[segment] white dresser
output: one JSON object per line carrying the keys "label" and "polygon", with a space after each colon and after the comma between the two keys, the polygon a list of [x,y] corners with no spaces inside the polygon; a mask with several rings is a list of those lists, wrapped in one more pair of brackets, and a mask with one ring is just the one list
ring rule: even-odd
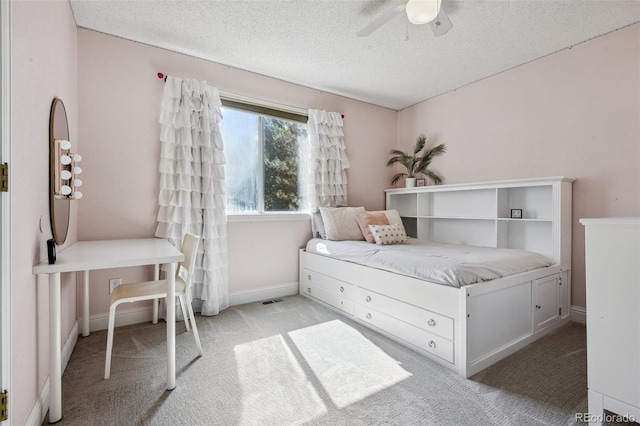
{"label": "white dresser", "polygon": [[592,423],[602,423],[604,410],[640,421],[640,218],[600,218],[579,220],[585,227],[587,336],[588,391],[589,413]]}

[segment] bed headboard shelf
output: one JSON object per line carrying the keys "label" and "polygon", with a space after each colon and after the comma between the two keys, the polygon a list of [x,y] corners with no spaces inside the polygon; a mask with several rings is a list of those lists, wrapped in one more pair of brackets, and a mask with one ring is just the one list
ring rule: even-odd
{"label": "bed headboard shelf", "polygon": [[564,177],[537,178],[395,189],[386,190],[386,204],[388,209],[396,209],[400,213],[408,234],[412,237],[448,243],[522,249],[543,254],[565,269],[570,269],[571,255],[572,179]]}

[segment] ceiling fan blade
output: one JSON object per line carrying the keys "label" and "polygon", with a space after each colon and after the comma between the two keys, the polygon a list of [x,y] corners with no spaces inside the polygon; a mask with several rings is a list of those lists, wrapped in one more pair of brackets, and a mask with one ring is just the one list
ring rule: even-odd
{"label": "ceiling fan blade", "polygon": [[432,20],[429,24],[434,34],[434,36],[438,37],[443,35],[450,31],[454,27],[451,21],[445,12],[441,9],[439,13],[434,20]]}
{"label": "ceiling fan blade", "polygon": [[368,24],[357,32],[357,37],[364,37],[369,35],[392,19],[396,16],[401,12],[405,10],[405,5],[401,4],[387,10],[381,13],[376,17]]}

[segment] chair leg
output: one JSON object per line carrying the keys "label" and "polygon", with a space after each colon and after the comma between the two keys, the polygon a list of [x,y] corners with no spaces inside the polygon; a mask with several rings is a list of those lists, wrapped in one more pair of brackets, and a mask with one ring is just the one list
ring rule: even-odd
{"label": "chair leg", "polygon": [[152,312],[152,324],[157,324],[158,322],[158,318],[159,314],[158,313],[158,309],[159,299],[153,299]]}
{"label": "chair leg", "polygon": [[108,328],[107,345],[106,354],[105,367],[104,378],[109,380],[110,374],[110,369],[111,359],[113,344],[113,338],[114,330],[115,316],[116,306],[112,306],[110,309]]}
{"label": "chair leg", "polygon": [[187,316],[187,312],[185,308],[185,299],[184,295],[183,295],[178,296],[178,297],[182,313],[183,319],[185,323],[186,329],[188,331],[190,331],[189,321],[189,317]]}
{"label": "chair leg", "polygon": [[193,309],[191,303],[187,303],[187,308],[189,312],[189,317],[191,321],[194,335],[199,355],[202,356],[203,352],[198,332],[194,314]]}

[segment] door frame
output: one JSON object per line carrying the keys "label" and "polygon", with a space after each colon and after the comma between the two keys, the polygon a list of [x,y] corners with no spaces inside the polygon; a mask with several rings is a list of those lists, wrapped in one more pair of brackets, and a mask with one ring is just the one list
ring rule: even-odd
{"label": "door frame", "polygon": [[[11,255],[10,246],[11,240],[10,192],[0,193],[0,343],[0,390],[10,389],[11,379],[11,315],[10,311],[11,289]],[[11,55],[11,1],[0,1],[0,43],[1,47],[0,64],[0,162],[9,164],[10,157],[11,117],[10,111],[11,101],[10,59]],[[9,188],[11,191],[11,168],[9,168]],[[9,406],[9,416],[11,412],[12,398],[8,398]],[[11,424],[10,417],[7,423]]]}

